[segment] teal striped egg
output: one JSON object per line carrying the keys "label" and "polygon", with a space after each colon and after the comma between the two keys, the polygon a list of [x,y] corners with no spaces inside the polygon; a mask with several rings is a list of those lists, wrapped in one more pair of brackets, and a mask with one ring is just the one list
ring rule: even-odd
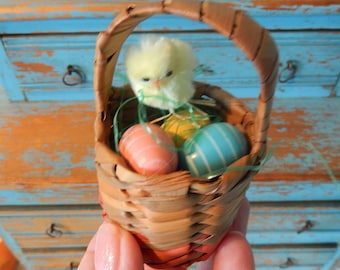
{"label": "teal striped egg", "polygon": [[193,176],[207,177],[207,178],[219,175],[225,171],[226,167],[243,156],[249,153],[249,144],[244,134],[239,131],[235,126],[224,122],[220,122],[207,125],[201,129],[185,142],[181,151],[180,152],[180,164],[182,169],[189,170]]}

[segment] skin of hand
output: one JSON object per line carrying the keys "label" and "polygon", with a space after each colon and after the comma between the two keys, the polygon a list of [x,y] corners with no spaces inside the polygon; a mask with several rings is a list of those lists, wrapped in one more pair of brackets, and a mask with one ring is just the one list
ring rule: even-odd
{"label": "skin of hand", "polygon": [[[133,236],[118,225],[111,222],[104,222],[99,228],[97,232],[91,240],[79,266],[78,270],[155,270],[143,263],[143,256],[137,242]],[[210,257],[205,261],[196,263],[196,270],[251,270],[255,269],[255,264],[251,248],[245,237],[250,209],[248,199],[244,199],[237,215],[231,227]],[[167,270],[183,270],[187,267],[180,268],[167,268]],[[174,252],[181,252],[180,248]]]}

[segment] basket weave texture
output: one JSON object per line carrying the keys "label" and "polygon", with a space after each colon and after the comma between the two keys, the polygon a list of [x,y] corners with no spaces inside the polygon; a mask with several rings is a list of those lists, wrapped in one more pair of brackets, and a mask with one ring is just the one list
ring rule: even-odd
{"label": "basket weave texture", "polygon": [[[120,224],[123,228],[132,232],[138,239],[144,254],[145,262],[155,267],[187,265],[206,257],[211,250],[202,248],[216,246],[228,230],[233,221],[253,177],[258,171],[248,169],[227,171],[220,176],[210,179],[191,176],[188,171],[178,171],[164,175],[143,176],[131,170],[119,154],[113,151],[111,146],[112,130],[112,120],[122,98],[128,98],[133,95],[129,86],[119,87],[112,86],[112,81],[119,53],[124,42],[140,22],[156,14],[168,13],[204,22],[221,34],[234,42],[254,65],[259,75],[261,86],[256,112],[252,113],[242,102],[217,86],[196,82],[196,98],[207,96],[215,100],[217,109],[225,121],[236,126],[246,134],[250,144],[250,152],[229,166],[251,166],[258,165],[265,155],[267,134],[272,103],[277,78],[278,62],[278,50],[269,33],[241,10],[234,10],[225,4],[192,0],[174,0],[172,1],[161,1],[138,6],[132,6],[118,14],[106,30],[99,35],[96,46],[94,83],[96,107],[95,136],[96,167],[102,206],[109,219]],[[186,259],[170,258],[159,258],[152,252],[170,250],[190,244],[189,254]],[[121,121],[130,121],[129,117],[136,114],[136,104],[132,104],[123,110]]]}

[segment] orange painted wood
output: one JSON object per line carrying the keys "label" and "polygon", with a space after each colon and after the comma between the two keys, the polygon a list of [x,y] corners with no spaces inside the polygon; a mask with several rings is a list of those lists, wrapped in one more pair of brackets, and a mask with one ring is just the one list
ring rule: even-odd
{"label": "orange painted wood", "polygon": [[[93,16],[100,17],[104,14],[110,11],[112,12],[126,8],[133,3],[139,4],[149,2],[144,0],[126,1],[108,1],[104,0],[99,2],[92,0],[78,1],[80,0],[68,1],[52,2],[36,1],[23,3],[22,1],[16,0],[15,1],[5,2],[7,1],[0,2],[0,14],[2,13],[6,15],[9,14],[14,18],[21,19],[51,18],[52,15],[55,18],[61,18],[80,17],[87,13],[92,13]],[[227,1],[223,1],[217,0],[217,2],[223,2],[227,5],[237,8],[238,7],[254,9],[259,7],[260,9],[267,10],[287,10],[293,11],[301,7],[305,6],[308,13],[308,7],[328,6],[340,4],[337,0],[291,0],[287,1],[283,0],[273,1],[264,0],[242,1],[231,0]]]}
{"label": "orange painted wood", "polygon": [[94,108],[91,102],[79,104],[42,103],[32,104],[10,104],[1,107],[0,152],[2,156],[2,161],[0,167],[0,182],[11,183],[23,183],[27,185],[36,183],[49,185],[53,182],[76,182],[80,183],[95,182],[95,174],[93,158],[93,132]]}
{"label": "orange painted wood", "polygon": [[[73,103],[48,102],[44,103],[2,103],[0,112],[0,183],[8,185],[24,184],[28,188],[38,185],[42,187],[55,183],[96,183],[96,175],[94,167],[93,133],[94,107],[93,102]],[[284,139],[275,149],[274,153],[256,177],[256,181],[286,180],[295,181],[313,180],[322,181],[331,181],[330,175],[325,166],[324,162],[338,179],[340,174],[339,139],[340,130],[339,109],[339,98],[326,98],[324,99],[275,99],[269,136],[269,146]],[[250,106],[254,106],[255,102],[249,101]],[[316,149],[310,149],[310,144]]]}

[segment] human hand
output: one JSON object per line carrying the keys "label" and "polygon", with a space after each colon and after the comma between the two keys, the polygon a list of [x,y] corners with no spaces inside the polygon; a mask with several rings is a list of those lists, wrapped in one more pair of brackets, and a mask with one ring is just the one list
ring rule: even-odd
{"label": "human hand", "polygon": [[[151,270],[155,269],[144,264],[143,260],[143,256],[139,246],[135,238],[129,233],[116,224],[108,222],[104,222],[99,228],[97,232],[91,240],[79,266],[78,270]],[[242,203],[239,211],[230,229],[216,249],[206,261],[197,263],[196,270],[232,270],[236,269],[241,270],[251,270],[255,269],[253,255],[250,246],[245,237],[247,227],[249,212],[249,203],[245,198]],[[176,270],[170,268],[167,270]]]}

